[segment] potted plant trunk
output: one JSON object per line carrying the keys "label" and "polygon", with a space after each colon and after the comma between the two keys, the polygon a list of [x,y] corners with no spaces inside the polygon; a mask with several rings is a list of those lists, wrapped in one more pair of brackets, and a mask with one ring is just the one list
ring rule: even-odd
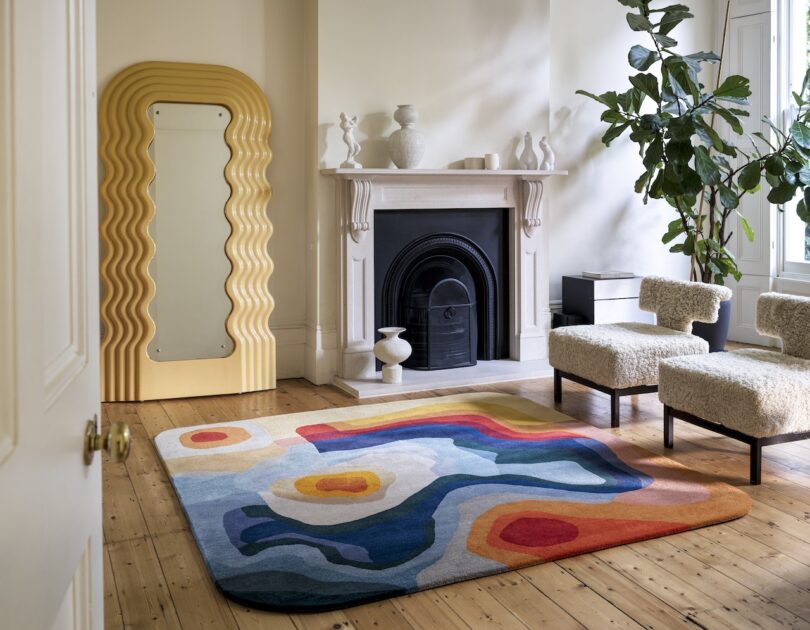
{"label": "potted plant trunk", "polygon": [[[679,53],[670,32],[685,20],[693,18],[687,6],[678,3],[653,9],[650,0],[617,0],[629,9],[626,22],[632,31],[649,34],[650,46],[634,45],[629,52],[628,63],[637,72],[629,77],[629,88],[623,91],[609,91],[598,95],[582,90],[577,91],[605,106],[600,119],[610,125],[601,140],[607,146],[625,134],[638,146],[643,168],[634,188],[646,204],[650,198],[665,200],[675,215],[662,239],[672,252],[690,257],[692,280],[723,285],[729,276],[739,281],[742,275],[732,252],[727,248],[736,222],[751,242],[756,236],[738,207],[742,196],[758,191],[764,182],[770,189],[767,199],[773,204],[788,204],[802,191],[796,210],[803,222],[810,223],[810,100],[808,96],[809,68],[800,93],[793,93],[797,106],[797,116],[788,129],[781,129],[766,119],[772,133],[745,135],[739,118],[748,116],[749,79],[738,75],[728,76],[710,89],[699,78],[705,65],[722,61],[715,52]],[[713,350],[724,348],[730,314],[730,303],[721,309],[721,321],[715,326],[698,326],[692,331],[708,339]],[[722,138],[713,126],[718,116],[728,124],[734,139]]]}

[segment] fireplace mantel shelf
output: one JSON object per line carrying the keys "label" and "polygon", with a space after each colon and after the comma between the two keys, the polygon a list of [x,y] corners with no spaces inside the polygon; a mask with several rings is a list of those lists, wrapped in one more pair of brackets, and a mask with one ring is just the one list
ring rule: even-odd
{"label": "fireplace mantel shelf", "polygon": [[398,169],[394,168],[386,169],[360,168],[331,168],[320,170],[320,174],[345,179],[354,179],[381,176],[400,177],[431,176],[468,177],[516,177],[523,180],[530,180],[543,179],[553,176],[568,176],[568,170],[543,171],[539,170],[481,170],[459,169]]}

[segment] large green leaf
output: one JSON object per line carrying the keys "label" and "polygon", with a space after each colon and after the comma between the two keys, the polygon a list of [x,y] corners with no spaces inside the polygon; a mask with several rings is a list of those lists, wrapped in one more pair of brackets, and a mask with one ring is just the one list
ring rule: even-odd
{"label": "large green leaf", "polygon": [[662,238],[662,243],[666,244],[670,242],[686,231],[683,226],[683,222],[679,219],[678,219],[671,222],[670,223],[667,231]]}
{"label": "large green leaf", "polygon": [[754,232],[745,216],[738,211],[737,212],[738,217],[741,226],[749,242],[754,242],[755,238]]}
{"label": "large green leaf", "polygon": [[608,105],[602,97],[593,93],[580,89],[575,92],[576,94],[585,96],[605,105]]}
{"label": "large green leaf", "polygon": [[663,138],[659,135],[649,146],[644,156],[643,162],[645,167],[649,169],[658,164],[661,160],[664,154],[664,149]]}
{"label": "large green leaf", "polygon": [[651,31],[653,27],[652,23],[647,18],[642,15],[631,13],[626,15],[627,22],[631,29],[635,31]]}
{"label": "large green leaf", "polygon": [[718,88],[714,90],[713,95],[718,98],[746,98],[751,95],[750,82],[748,78],[738,75],[731,75],[724,80]]}
{"label": "large green leaf", "polygon": [[810,127],[797,120],[790,126],[790,134],[796,144],[805,149],[810,149]]}
{"label": "large green leaf", "polygon": [[699,61],[703,61],[713,63],[719,62],[720,58],[717,54],[713,52],[709,52],[701,51],[701,52],[690,54],[685,56],[685,58],[694,60]]}
{"label": "large green leaf", "polygon": [[653,37],[660,46],[664,48],[674,48],[678,43],[675,39],[663,34],[653,34]]}
{"label": "large green leaf", "polygon": [[767,197],[769,202],[773,204],[782,204],[787,203],[794,198],[797,190],[797,186],[782,182],[771,190]]}
{"label": "large green leaf", "polygon": [[672,140],[681,141],[689,141],[691,137],[695,132],[695,128],[693,120],[687,116],[676,118],[669,121],[667,129]]}
{"label": "large green leaf", "polygon": [[601,121],[611,123],[623,123],[627,121],[626,117],[622,114],[615,110],[609,109],[605,110],[601,116]]}
{"label": "large green leaf", "polygon": [[730,110],[717,104],[710,104],[709,106],[711,110],[724,119],[735,133],[742,136],[744,130],[740,121]]}
{"label": "large green leaf", "polygon": [[628,57],[629,64],[637,70],[644,71],[651,67],[658,59],[657,53],[654,52],[641,45],[634,45],[629,52]]}
{"label": "large green leaf", "polygon": [[613,125],[606,131],[601,140],[606,146],[610,146],[611,142],[623,134],[626,129],[630,127],[630,123],[626,121],[626,123],[618,125]]}
{"label": "large green leaf", "polygon": [[614,91],[608,91],[601,94],[600,97],[605,104],[609,107],[614,110],[619,109],[618,94]]}
{"label": "large green leaf", "polygon": [[634,187],[635,192],[639,194],[644,191],[649,182],[652,175],[655,169],[651,169],[646,171],[636,180]]}
{"label": "large green leaf", "polygon": [[751,227],[751,225],[742,213],[737,209],[737,217],[739,217],[742,228],[745,233],[745,238],[747,238],[750,243],[754,243],[754,231]]}
{"label": "large green leaf", "polygon": [[738,177],[738,183],[741,188],[746,191],[753,191],[760,185],[761,177],[761,167],[759,162],[755,161],[743,168]]}
{"label": "large green leaf", "polygon": [[701,118],[695,118],[695,130],[700,138],[705,143],[713,147],[722,153],[726,153],[726,144],[717,132],[711,127]]}
{"label": "large green leaf", "polygon": [[717,165],[715,164],[706,148],[702,146],[698,146],[694,148],[695,160],[695,168],[703,183],[707,185],[717,185],[720,181],[720,171]]}
{"label": "large green leaf", "polygon": [[683,141],[676,141],[672,140],[666,144],[666,155],[669,160],[677,164],[686,164],[691,160],[693,153],[693,148],[691,143]]}
{"label": "large green leaf", "polygon": [[722,184],[718,185],[718,195],[721,203],[724,208],[733,209],[737,208],[739,205],[739,196],[730,188]]}
{"label": "large green leaf", "polygon": [[675,8],[665,12],[662,18],[658,24],[660,33],[665,35],[672,31],[675,27],[686,19],[694,17],[688,10],[684,10],[679,8]]}
{"label": "large green leaf", "polygon": [[629,77],[630,83],[645,94],[657,101],[659,100],[658,78],[654,75],[649,73],[639,73],[639,74]]}
{"label": "large green leaf", "polygon": [[774,154],[767,158],[765,162],[765,167],[767,172],[773,175],[780,176],[784,174],[785,170],[785,163],[779,154]]}
{"label": "large green leaf", "polygon": [[810,224],[810,212],[808,212],[808,205],[806,199],[802,199],[799,203],[797,207],[797,214],[801,220],[806,223]]}
{"label": "large green leaf", "polygon": [[[689,11],[689,7],[683,4],[675,4],[657,8],[650,8],[650,13],[665,13],[670,11],[674,11],[678,10],[683,11]],[[619,2],[623,3],[623,0],[619,0]]]}

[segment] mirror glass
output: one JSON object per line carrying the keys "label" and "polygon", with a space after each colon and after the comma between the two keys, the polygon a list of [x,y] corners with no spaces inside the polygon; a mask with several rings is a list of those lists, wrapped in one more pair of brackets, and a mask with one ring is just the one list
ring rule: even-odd
{"label": "mirror glass", "polygon": [[231,231],[224,209],[231,192],[223,172],[231,156],[223,134],[232,117],[228,109],[217,105],[157,102],[148,109],[154,128],[154,138],[149,150],[157,173],[150,186],[150,194],[156,205],[155,219],[149,224],[149,232],[156,245],[156,253],[148,268],[156,286],[156,293],[149,306],[149,312],[156,326],[156,334],[148,346],[149,357],[157,361],[221,358],[233,353],[234,343],[225,330],[232,304],[225,291],[225,282],[233,267],[225,254],[225,244]]}

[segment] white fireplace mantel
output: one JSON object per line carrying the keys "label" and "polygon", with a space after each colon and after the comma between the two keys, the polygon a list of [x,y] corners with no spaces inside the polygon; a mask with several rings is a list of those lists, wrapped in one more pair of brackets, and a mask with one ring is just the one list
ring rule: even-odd
{"label": "white fireplace mantel", "polygon": [[336,205],[339,215],[339,272],[338,380],[369,382],[377,379],[373,347],[375,341],[374,312],[374,214],[390,210],[411,210],[489,208],[509,209],[509,342],[510,358],[515,361],[535,361],[547,358],[547,335],[550,324],[548,281],[548,237],[544,198],[544,182],[550,177],[567,175],[567,171],[496,170],[354,169],[321,169],[321,174],[336,179]]}

